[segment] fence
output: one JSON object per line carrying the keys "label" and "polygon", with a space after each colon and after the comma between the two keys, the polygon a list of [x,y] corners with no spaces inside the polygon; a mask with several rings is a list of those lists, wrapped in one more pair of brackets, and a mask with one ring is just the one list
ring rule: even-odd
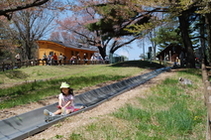
{"label": "fence", "polygon": [[204,84],[204,103],[207,108],[207,127],[206,140],[211,140],[211,84],[209,80],[209,75],[210,77],[209,69],[210,71],[211,67],[206,66],[203,62],[202,65],[202,81]]}
{"label": "fence", "polygon": [[0,71],[3,71],[13,69],[11,70],[15,69],[20,68],[23,66],[27,66],[25,67],[31,66],[40,65],[40,60],[25,60],[27,61],[23,61],[9,62],[3,62],[0,66]]}
{"label": "fence", "polygon": [[101,61],[103,60],[99,61],[95,60],[95,61],[88,60],[84,60],[70,61],[66,60],[68,61],[63,61],[59,63],[59,61],[55,62],[48,63],[47,61],[41,59],[37,60],[38,59],[35,59],[31,60],[20,61],[12,62],[6,62],[8,63],[2,62],[4,63],[0,64],[0,71],[11,70],[23,67],[23,66],[27,67],[31,66],[44,65],[82,65],[86,64],[88,65],[93,64],[91,65],[98,64],[109,64],[109,61]]}

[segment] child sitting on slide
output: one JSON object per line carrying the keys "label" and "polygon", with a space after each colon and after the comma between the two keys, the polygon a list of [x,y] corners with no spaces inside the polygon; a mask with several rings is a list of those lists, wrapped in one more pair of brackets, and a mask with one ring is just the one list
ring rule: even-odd
{"label": "child sitting on slide", "polygon": [[53,113],[49,111],[46,108],[44,111],[44,115],[48,116],[50,116],[48,115],[53,116],[61,114],[68,114],[74,111],[75,107],[74,109],[74,102],[73,104],[74,97],[73,90],[68,83],[64,82],[63,81],[60,87],[61,93],[59,95],[59,101],[58,110]]}

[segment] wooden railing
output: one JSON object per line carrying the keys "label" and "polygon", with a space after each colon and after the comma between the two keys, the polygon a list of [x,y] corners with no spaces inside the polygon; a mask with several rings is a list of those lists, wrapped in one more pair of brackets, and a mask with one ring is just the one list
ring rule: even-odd
{"label": "wooden railing", "polygon": [[2,62],[0,65],[0,71],[10,70],[13,69],[11,70],[15,69],[20,68],[24,66],[26,67],[31,66],[39,65],[40,64],[40,60],[34,60],[36,59],[32,60],[27,60],[23,61],[9,62]]}
{"label": "wooden railing", "polygon": [[107,62],[103,61],[93,61],[89,60],[85,61],[83,60],[79,60],[74,62],[68,61],[70,60],[64,61],[63,60],[60,64],[57,60],[57,63],[48,63],[44,60],[40,59],[39,60],[33,59],[31,60],[20,61],[12,62],[2,62],[0,65],[0,71],[11,70],[23,67],[35,66],[40,65],[86,65],[103,64],[109,64],[108,60]]}

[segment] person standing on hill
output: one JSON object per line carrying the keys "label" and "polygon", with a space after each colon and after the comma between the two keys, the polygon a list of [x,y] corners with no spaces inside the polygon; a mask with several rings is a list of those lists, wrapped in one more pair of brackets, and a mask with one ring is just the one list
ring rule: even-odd
{"label": "person standing on hill", "polygon": [[96,64],[97,59],[94,53],[91,57],[90,62],[91,60],[91,64]]}
{"label": "person standing on hill", "polygon": [[50,52],[47,58],[48,65],[52,65],[52,56]]}
{"label": "person standing on hill", "polygon": [[15,55],[15,58],[17,62],[17,67],[20,68],[21,66],[21,58],[20,53],[19,53]]}
{"label": "person standing on hill", "polygon": [[84,53],[83,60],[84,60],[84,64],[87,64],[88,60],[86,53]]}
{"label": "person standing on hill", "polygon": [[79,52],[76,57],[77,61],[77,62],[75,63],[80,64],[80,60],[81,60]]}
{"label": "person standing on hill", "polygon": [[63,62],[64,66],[66,63],[66,59],[67,59],[65,55],[63,53]]}
{"label": "person standing on hill", "polygon": [[15,59],[19,62],[21,62],[21,58],[20,53],[19,53],[15,55]]}
{"label": "person standing on hill", "polygon": [[44,53],[43,57],[43,61],[45,61],[46,65],[48,64],[47,57],[46,53]]}
{"label": "person standing on hill", "polygon": [[53,64],[56,65],[57,65],[57,62],[58,58],[55,52],[53,56],[52,55],[53,59]]}
{"label": "person standing on hill", "polygon": [[62,54],[63,53],[60,53],[59,58],[59,65],[62,65],[62,62],[64,58]]}

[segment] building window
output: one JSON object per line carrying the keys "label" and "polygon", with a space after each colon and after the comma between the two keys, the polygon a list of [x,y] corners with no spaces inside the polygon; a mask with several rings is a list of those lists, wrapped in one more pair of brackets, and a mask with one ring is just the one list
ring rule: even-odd
{"label": "building window", "polygon": [[72,56],[75,55],[73,50],[72,52],[71,50],[71,54]]}

